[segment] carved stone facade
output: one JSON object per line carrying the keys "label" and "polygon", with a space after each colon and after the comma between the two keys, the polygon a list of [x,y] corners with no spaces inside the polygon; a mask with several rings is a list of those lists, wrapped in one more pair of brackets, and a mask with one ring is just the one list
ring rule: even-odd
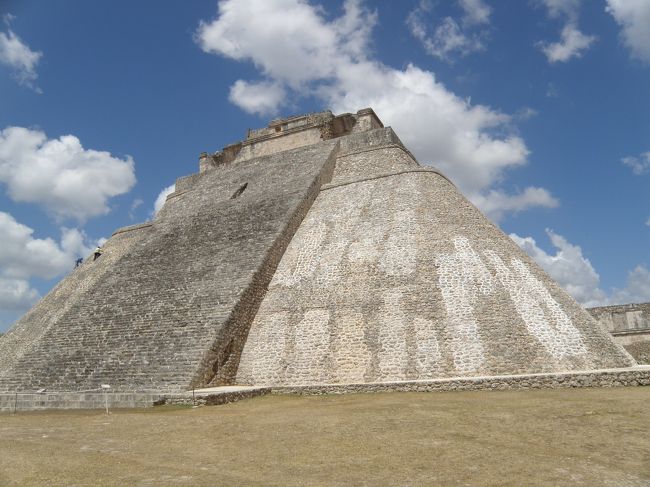
{"label": "carved stone facade", "polygon": [[596,307],[587,310],[596,320],[612,334],[615,341],[622,346],[641,364],[650,364],[650,303],[636,303],[631,304]]}

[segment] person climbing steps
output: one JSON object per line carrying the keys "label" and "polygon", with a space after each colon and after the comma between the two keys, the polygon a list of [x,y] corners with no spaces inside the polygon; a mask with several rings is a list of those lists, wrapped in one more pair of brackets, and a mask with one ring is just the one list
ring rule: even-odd
{"label": "person climbing steps", "polygon": [[95,250],[94,253],[94,261],[98,259],[102,254],[103,252],[102,248],[98,246]]}

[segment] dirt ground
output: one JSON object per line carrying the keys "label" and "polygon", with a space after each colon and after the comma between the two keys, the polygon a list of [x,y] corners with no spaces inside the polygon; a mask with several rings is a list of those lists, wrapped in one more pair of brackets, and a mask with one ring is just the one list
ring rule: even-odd
{"label": "dirt ground", "polygon": [[100,411],[0,414],[0,485],[126,486],[317,485],[373,486],[382,485],[455,485],[650,486],[650,387],[631,388],[440,393],[401,393],[311,397],[268,396],[222,406],[183,409],[162,407],[145,410],[116,410],[107,416]]}

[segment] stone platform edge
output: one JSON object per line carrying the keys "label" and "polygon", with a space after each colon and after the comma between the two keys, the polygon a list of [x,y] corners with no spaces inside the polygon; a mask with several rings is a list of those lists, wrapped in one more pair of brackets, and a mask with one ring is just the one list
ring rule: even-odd
{"label": "stone platform edge", "polygon": [[272,394],[288,394],[311,395],[359,393],[402,392],[439,392],[493,390],[542,389],[590,387],[650,386],[650,366],[638,366],[630,368],[531,374],[494,376],[462,377],[422,380],[367,383],[278,386],[272,386]]}
{"label": "stone platform edge", "polygon": [[328,384],[278,386],[240,386],[241,390],[235,390],[239,386],[232,386],[233,392],[226,391],[222,392],[217,388],[194,391],[194,398],[191,392],[171,395],[165,398],[165,404],[191,405],[218,405],[268,394],[277,395],[311,395],[398,392],[441,392],[464,391],[542,389],[589,387],[650,386],[650,366],[639,366],[631,368],[610,369],[568,372],[494,376],[462,377],[422,380],[367,383]]}
{"label": "stone platform edge", "polygon": [[541,389],[598,387],[650,386],[650,366],[638,366],[630,368],[554,373],[472,377],[460,377],[439,379],[365,383],[300,385],[282,386],[228,386],[182,392],[132,392],[86,393],[82,392],[0,393],[0,412],[14,412],[59,409],[104,409],[108,403],[109,409],[122,408],[138,408],[165,405],[203,406],[208,405],[220,405],[269,394],[278,395],[310,395],[397,392],[434,392]]}
{"label": "stone platform edge", "polygon": [[18,413],[28,411],[67,409],[103,409],[107,407],[111,409],[118,408],[140,408],[153,406],[165,394],[150,392],[110,392],[106,393],[98,392],[14,392],[2,392],[0,396],[0,412]]}
{"label": "stone platform edge", "polygon": [[160,405],[167,404],[171,405],[204,406],[221,405],[272,393],[272,389],[268,387],[242,386],[243,387],[231,386],[223,389],[232,389],[223,391],[218,387],[213,388],[166,395],[158,400],[154,405]]}

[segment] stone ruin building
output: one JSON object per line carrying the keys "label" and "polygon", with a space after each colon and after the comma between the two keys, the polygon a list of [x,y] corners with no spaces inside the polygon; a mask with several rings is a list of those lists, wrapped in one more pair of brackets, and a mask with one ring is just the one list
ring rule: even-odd
{"label": "stone ruin building", "polygon": [[616,342],[621,345],[641,364],[650,364],[650,303],[631,303],[629,304],[604,306],[586,309],[590,314],[603,326],[610,332]]}
{"label": "stone ruin building", "polygon": [[83,391],[105,384],[122,391],[183,391],[195,387],[235,384],[280,386],[375,383],[581,371],[634,367],[636,362],[598,323],[496,226],[485,218],[442,173],[431,167],[420,165],[391,128],[385,127],[370,108],[351,114],[317,113],[273,121],[265,128],[249,131],[246,139],[213,154],[201,154],[199,173],[178,179],[162,210],[153,221],[116,230],[99,259],[88,258],[17,322],[0,342],[0,391]]}

